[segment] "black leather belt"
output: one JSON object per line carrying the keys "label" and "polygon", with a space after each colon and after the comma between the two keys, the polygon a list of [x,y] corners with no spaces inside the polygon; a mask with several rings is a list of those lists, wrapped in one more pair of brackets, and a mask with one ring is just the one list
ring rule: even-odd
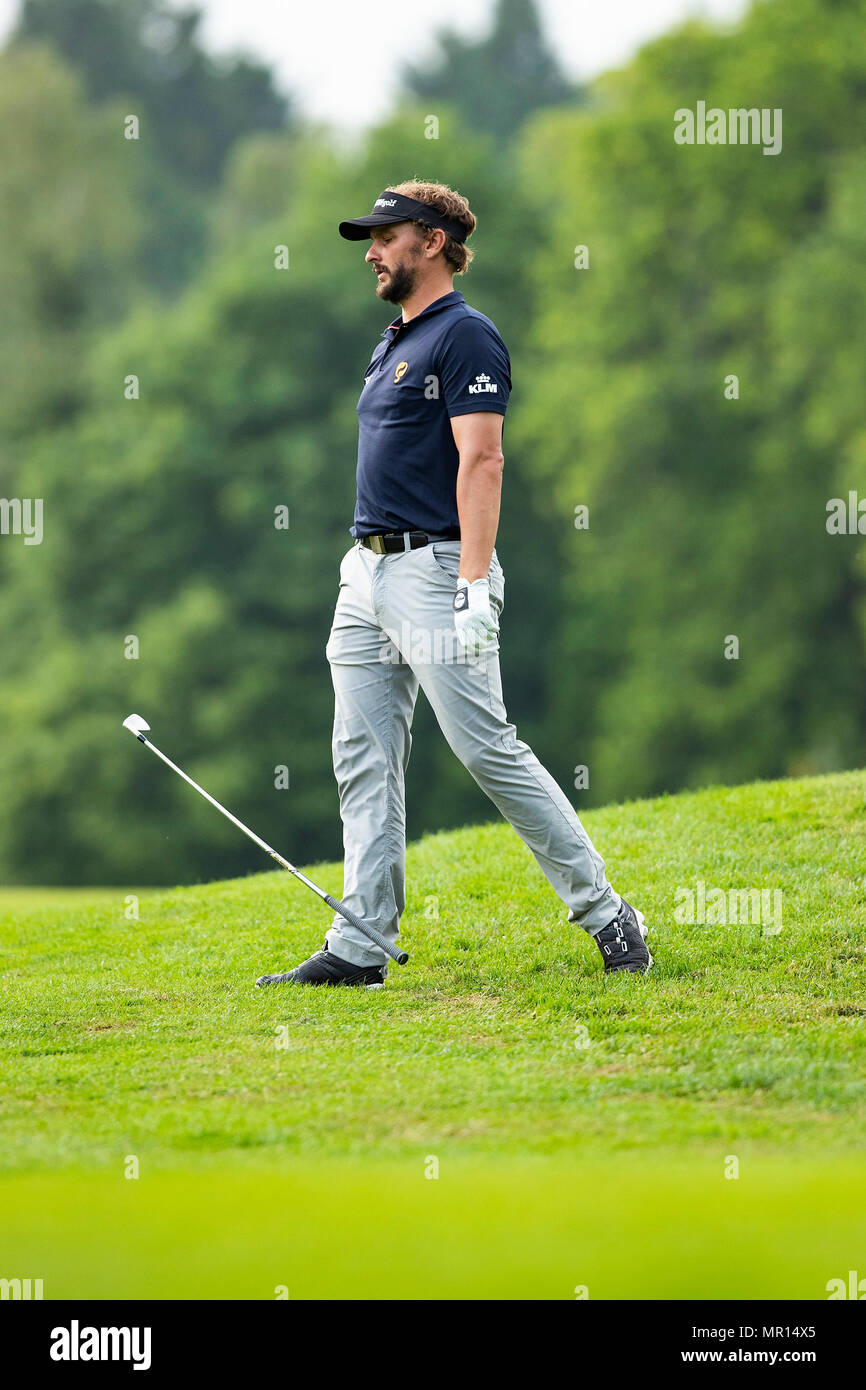
{"label": "black leather belt", "polygon": [[409,531],[401,533],[379,533],[360,538],[360,543],[377,554],[394,553],[420,548],[430,543],[446,540],[459,539],[459,536],[447,535],[436,535],[420,531]]}

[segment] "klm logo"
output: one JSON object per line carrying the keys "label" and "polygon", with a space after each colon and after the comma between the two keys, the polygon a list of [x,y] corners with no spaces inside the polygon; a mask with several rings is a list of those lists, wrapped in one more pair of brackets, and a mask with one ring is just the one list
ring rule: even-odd
{"label": "klm logo", "polygon": [[43,1300],[43,1279],[19,1278],[0,1278],[0,1300]]}
{"label": "klm logo", "polygon": [[492,382],[490,377],[483,373],[475,377],[475,382],[469,385],[468,390],[470,394],[490,393],[495,394],[498,390],[497,384]]}

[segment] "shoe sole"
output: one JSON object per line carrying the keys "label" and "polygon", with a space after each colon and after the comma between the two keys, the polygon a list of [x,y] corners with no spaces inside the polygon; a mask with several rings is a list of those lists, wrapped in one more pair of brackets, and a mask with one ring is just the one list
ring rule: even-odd
{"label": "shoe sole", "polygon": [[[279,986],[290,985],[313,987],[306,982],[301,982],[289,980],[264,980],[260,978],[255,983],[254,987],[259,989],[274,988]],[[366,983],[360,982],[356,985],[351,985],[344,982],[335,986],[329,986],[320,984],[314,987],[337,988],[343,987],[356,988],[363,988],[369,990],[380,990],[385,988],[384,982],[375,983]]]}
{"label": "shoe sole", "polygon": [[[638,923],[642,939],[646,941],[648,933],[648,929],[645,924],[643,913],[637,909],[633,909]],[[648,973],[654,964],[654,959],[647,946],[648,958],[648,963],[643,971],[637,973]]]}

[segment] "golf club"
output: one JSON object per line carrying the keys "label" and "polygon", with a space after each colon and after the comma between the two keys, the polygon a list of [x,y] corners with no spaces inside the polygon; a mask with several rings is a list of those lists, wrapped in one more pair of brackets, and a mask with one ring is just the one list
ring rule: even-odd
{"label": "golf club", "polygon": [[348,907],[323,890],[246,826],[157,748],[145,735],[145,731],[150,731],[150,725],[139,715],[132,714],[123,721],[123,727],[128,729],[148,748],[281,866],[308,887],[331,908],[343,917],[401,965],[408,962],[408,954],[389,943],[377,929],[364,923]]}

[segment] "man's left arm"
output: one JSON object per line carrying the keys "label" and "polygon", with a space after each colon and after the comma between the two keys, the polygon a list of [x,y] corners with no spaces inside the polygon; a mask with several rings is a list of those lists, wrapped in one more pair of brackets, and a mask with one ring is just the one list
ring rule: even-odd
{"label": "man's left arm", "polygon": [[503,419],[511,390],[510,363],[507,350],[495,327],[482,316],[467,315],[458,320],[440,349],[439,364],[442,392],[458,454],[456,499],[461,536],[461,550],[457,591],[453,599],[456,633],[465,650],[476,654],[495,643],[498,633],[498,615],[491,604],[488,576],[498,527],[503,464],[502,443]]}
{"label": "man's left arm", "polygon": [[499,519],[502,473],[504,462],[502,447],[503,415],[495,412],[478,412],[451,417],[451,426],[459,457],[456,491],[461,534],[460,577],[470,583],[478,579],[487,577],[495,544]]}

